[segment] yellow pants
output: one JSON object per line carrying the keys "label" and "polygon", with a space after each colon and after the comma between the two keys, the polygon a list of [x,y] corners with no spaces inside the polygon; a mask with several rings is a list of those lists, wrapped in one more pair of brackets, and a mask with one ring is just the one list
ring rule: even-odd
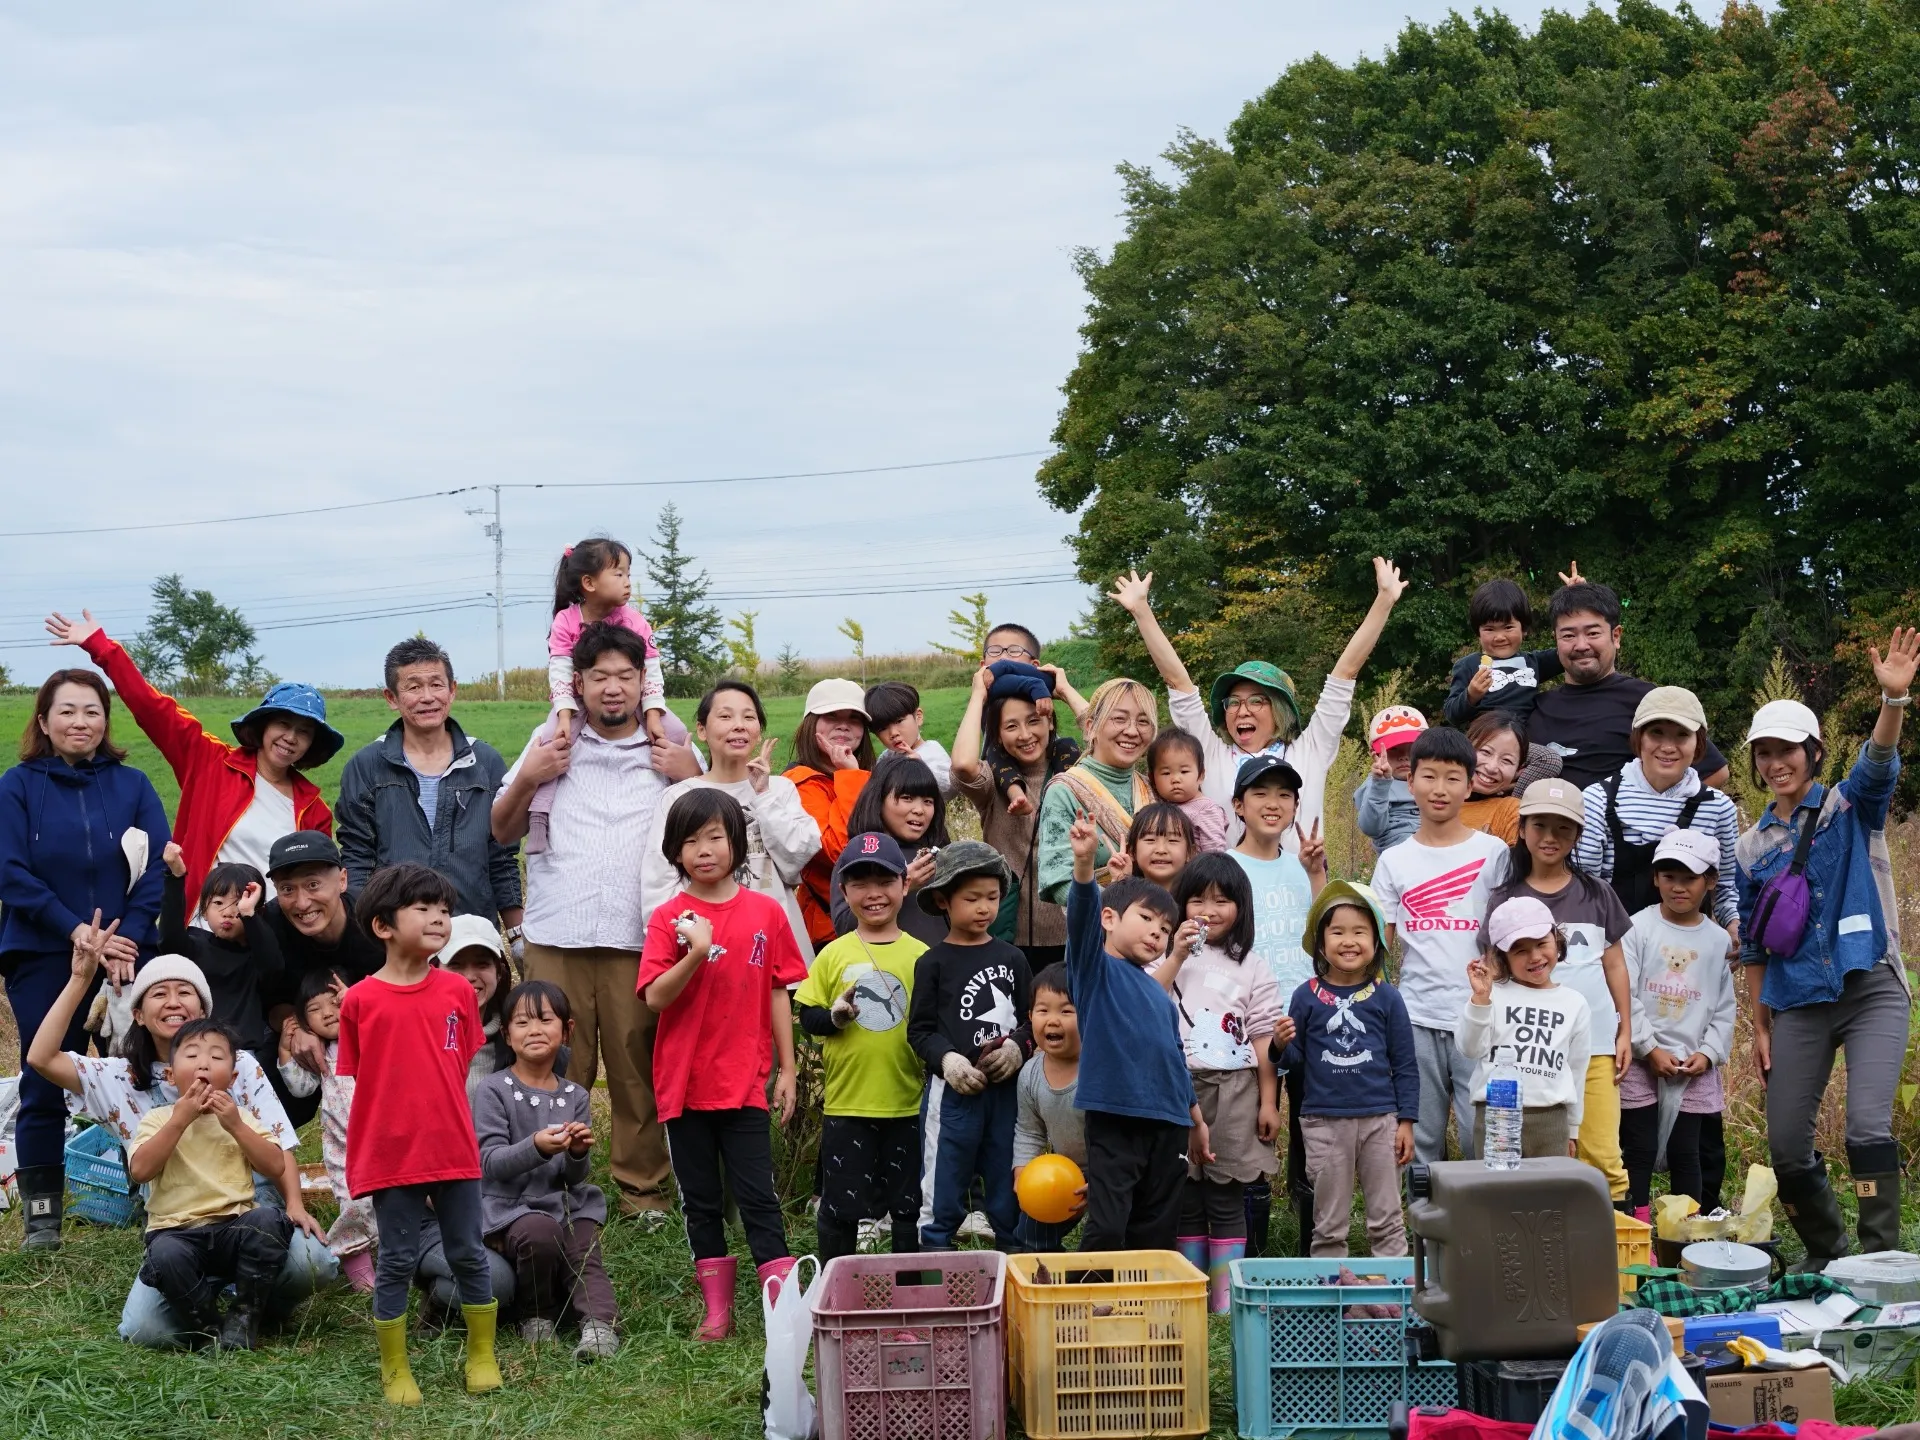
{"label": "yellow pants", "polygon": [[1610,1052],[1590,1059],[1585,1079],[1583,1116],[1576,1139],[1577,1158],[1599,1169],[1606,1178],[1611,1196],[1616,1202],[1627,1197],[1628,1179],[1623,1163],[1620,1139],[1620,1102],[1613,1057]]}

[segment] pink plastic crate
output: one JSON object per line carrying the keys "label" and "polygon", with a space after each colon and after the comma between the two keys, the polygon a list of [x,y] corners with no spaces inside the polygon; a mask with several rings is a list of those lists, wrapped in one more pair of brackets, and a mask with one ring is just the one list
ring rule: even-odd
{"label": "pink plastic crate", "polygon": [[814,1313],[815,1367],[822,1440],[1001,1440],[1005,1433],[1006,1365],[1002,1311],[1005,1259],[998,1251],[958,1251],[902,1255],[851,1255],[834,1258],[823,1272],[821,1297]]}

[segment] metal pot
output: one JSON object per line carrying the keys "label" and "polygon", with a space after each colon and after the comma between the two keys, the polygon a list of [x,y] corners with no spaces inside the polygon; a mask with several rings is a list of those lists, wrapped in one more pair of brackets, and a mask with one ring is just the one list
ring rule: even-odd
{"label": "metal pot", "polygon": [[1682,1280],[1692,1288],[1702,1290],[1718,1290],[1767,1284],[1770,1275],[1771,1260],[1767,1253],[1753,1246],[1727,1241],[1707,1241],[1688,1245],[1681,1252]]}

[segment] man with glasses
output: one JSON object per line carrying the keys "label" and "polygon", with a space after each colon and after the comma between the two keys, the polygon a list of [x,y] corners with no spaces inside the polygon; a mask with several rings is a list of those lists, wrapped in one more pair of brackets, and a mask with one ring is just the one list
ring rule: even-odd
{"label": "man with glasses", "polygon": [[[280,973],[262,977],[262,994],[280,1051],[315,1076],[325,1073],[325,1044],[300,1023],[295,1003],[303,979],[309,972],[332,969],[352,985],[385,966],[385,950],[356,922],[348,889],[348,874],[334,840],[317,831],[298,831],[281,837],[272,845],[267,873],[275,886],[276,898],[267,905],[264,918],[279,943],[284,962]],[[287,1091],[278,1071],[275,1054],[258,1056],[293,1125],[304,1125],[319,1110],[320,1090],[302,1098]]]}
{"label": "man with glasses", "polygon": [[505,776],[505,763],[493,746],[468,738],[449,712],[456,692],[448,653],[423,635],[402,641],[387,653],[384,668],[385,699],[398,718],[384,735],[356,752],[343,770],[335,821],[352,894],[358,895],[376,869],[403,862],[421,863],[444,875],[457,889],[457,913],[478,915],[506,926],[509,944],[518,951],[523,904],[516,845],[497,842],[491,832],[491,806]]}

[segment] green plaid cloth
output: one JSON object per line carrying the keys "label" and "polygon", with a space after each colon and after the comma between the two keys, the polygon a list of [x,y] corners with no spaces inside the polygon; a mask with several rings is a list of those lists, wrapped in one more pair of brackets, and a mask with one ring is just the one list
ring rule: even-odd
{"label": "green plaid cloth", "polygon": [[1789,1274],[1770,1287],[1753,1286],[1714,1291],[1696,1290],[1677,1279],[1643,1279],[1630,1302],[1635,1307],[1650,1309],[1661,1315],[1674,1318],[1744,1312],[1764,1303],[1801,1299],[1818,1299],[1846,1290],[1840,1283],[1820,1274]]}

